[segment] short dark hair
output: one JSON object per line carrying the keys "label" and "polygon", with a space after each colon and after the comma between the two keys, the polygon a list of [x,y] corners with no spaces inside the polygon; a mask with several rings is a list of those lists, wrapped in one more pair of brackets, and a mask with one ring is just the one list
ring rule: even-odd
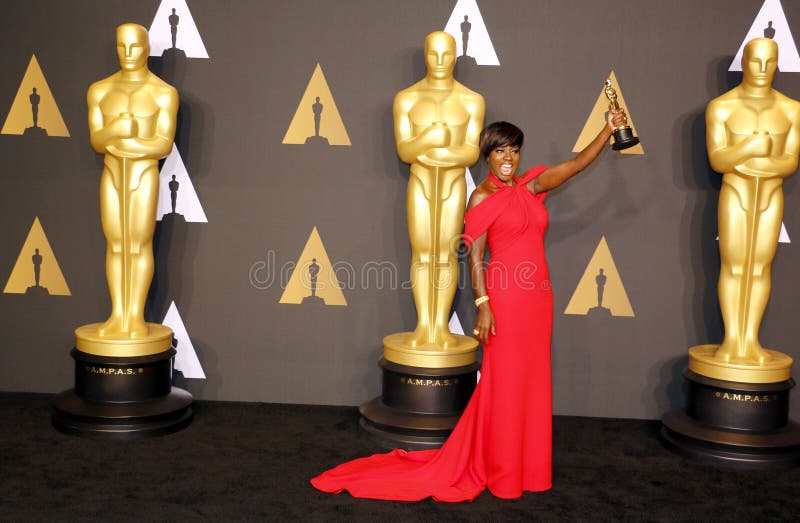
{"label": "short dark hair", "polygon": [[483,159],[487,158],[493,150],[499,147],[511,146],[522,147],[524,140],[524,133],[516,126],[510,123],[503,121],[495,122],[487,126],[480,134],[479,146]]}

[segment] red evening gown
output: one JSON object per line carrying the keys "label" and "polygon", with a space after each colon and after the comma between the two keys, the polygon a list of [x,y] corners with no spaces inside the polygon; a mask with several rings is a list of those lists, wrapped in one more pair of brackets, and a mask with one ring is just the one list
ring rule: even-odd
{"label": "red evening gown", "polygon": [[543,244],[548,217],[543,201],[546,193],[534,194],[524,185],[547,169],[541,166],[530,169],[514,186],[505,186],[490,173],[489,178],[499,189],[466,213],[464,239],[468,244],[488,230],[487,241],[492,256],[486,271],[487,289],[497,331],[485,346],[480,380],[456,427],[440,449],[407,452],[400,449],[347,462],[325,472],[310,481],[320,491],[336,493],[346,490],[354,497],[393,500],[416,501],[431,497],[438,501],[454,502],[472,500],[487,487],[498,498],[517,498],[525,491],[543,491],[551,488],[552,441],[552,405],[550,355],[553,303]]}

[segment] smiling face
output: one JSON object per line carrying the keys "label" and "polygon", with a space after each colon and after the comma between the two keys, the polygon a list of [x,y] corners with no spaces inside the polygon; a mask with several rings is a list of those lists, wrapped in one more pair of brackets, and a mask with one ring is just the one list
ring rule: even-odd
{"label": "smiling face", "polygon": [[745,47],[742,60],[743,82],[754,87],[770,87],[777,69],[778,47],[774,40],[766,38],[759,38],[750,41]]}
{"label": "smiling face", "polygon": [[516,174],[518,170],[521,148],[516,145],[505,145],[494,148],[486,158],[487,163],[491,172],[503,183],[509,183]]}
{"label": "smiling face", "polygon": [[524,142],[524,133],[516,126],[508,122],[500,121],[489,125],[481,132],[479,145],[481,154],[487,163],[491,173],[504,183],[511,184],[513,178],[517,173],[519,164],[521,148]]}
{"label": "smiling face", "polygon": [[437,79],[444,79],[452,77],[456,61],[456,45],[455,40],[449,33],[438,31],[430,34],[426,37],[425,44],[425,57],[428,74],[428,76]]}
{"label": "smiling face", "polygon": [[117,28],[117,53],[122,71],[134,71],[146,67],[149,53],[149,44],[147,32],[145,28],[137,24],[123,24]]}

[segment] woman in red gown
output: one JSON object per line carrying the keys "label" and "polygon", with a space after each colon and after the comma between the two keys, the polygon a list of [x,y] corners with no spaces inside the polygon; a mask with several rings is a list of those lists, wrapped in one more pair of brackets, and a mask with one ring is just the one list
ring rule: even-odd
{"label": "woman in red gown", "polygon": [[[543,243],[548,217],[543,201],[548,191],[560,185],[590,164],[599,154],[615,129],[627,122],[623,109],[609,111],[606,125],[589,146],[572,159],[548,168],[540,165],[516,177],[524,134],[514,125],[504,122],[493,123],[481,132],[480,150],[490,169],[489,177],[475,189],[468,204],[464,240],[470,248],[471,281],[479,306],[474,335],[485,345],[480,379],[468,404],[447,442],[439,449],[408,452],[400,449],[346,462],[310,480],[314,488],[334,494],[346,490],[355,497],[393,500],[416,501],[431,497],[438,501],[454,502],[472,500],[487,487],[498,498],[517,498],[525,491],[545,491],[552,487],[550,342],[553,312],[553,301]],[[488,266],[483,264],[485,246],[492,252]]]}

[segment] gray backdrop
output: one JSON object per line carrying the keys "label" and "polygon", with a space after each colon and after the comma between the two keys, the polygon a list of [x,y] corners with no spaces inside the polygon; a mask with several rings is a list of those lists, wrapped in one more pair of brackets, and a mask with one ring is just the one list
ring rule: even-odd
{"label": "gray backdrop", "polygon": [[[277,265],[296,261],[315,225],[333,262],[348,263],[358,271],[369,262],[392,262],[406,281],[410,256],[404,210],[407,167],[396,158],[390,106],[395,93],[425,75],[421,45],[427,32],[444,28],[456,0],[234,1],[190,0],[189,7],[211,58],[189,59],[168,70],[159,59],[151,59],[151,69],[180,90],[181,104],[176,142],[209,221],[157,229],[157,268],[147,318],[159,323],[174,299],[208,379],[180,380],[199,399],[354,405],[380,394],[381,337],[414,327],[415,314],[410,291],[371,284],[345,287],[346,308],[279,304],[280,284],[259,290],[250,283],[250,268],[273,253]],[[715,288],[719,265],[716,241],[716,204],[721,177],[711,171],[705,155],[705,103],[740,82],[741,74],[726,71],[763,2],[735,0],[657,2],[478,0],[501,65],[457,70],[457,79],[486,97],[488,122],[503,119],[515,122],[527,132],[523,166],[567,160],[608,73],[614,69],[647,154],[625,157],[607,150],[590,169],[547,198],[551,221],[546,243],[555,293],[553,357],[555,413],[568,415],[653,418],[683,404],[682,372],[690,345],[721,341],[722,329]],[[36,54],[72,137],[38,140],[0,134],[3,188],[0,199],[0,285],[8,279],[35,216],[39,217],[73,295],[66,298],[0,294],[0,328],[3,338],[0,391],[56,392],[72,386],[72,329],[105,318],[110,307],[104,276],[105,243],[99,223],[98,188],[102,159],[89,148],[85,99],[87,85],[118,70],[114,46],[114,26],[129,20],[150,27],[159,1],[20,1],[3,2],[0,25],[0,120],[4,121],[32,54]],[[321,64],[353,146],[322,149],[281,143],[316,63]],[[602,319],[562,314],[601,237],[605,235],[636,316]],[[798,246],[782,243],[773,267],[774,288],[761,333],[763,344],[797,358]],[[800,242],[799,194],[796,175],[785,182],[787,231]],[[779,73],[774,87],[800,99],[800,73]],[[474,321],[471,291],[459,293],[457,310],[466,331]],[[800,4],[784,1],[786,18],[800,32]],[[476,182],[486,177],[485,164],[471,168]],[[800,416],[800,401],[793,402],[792,413]]]}

